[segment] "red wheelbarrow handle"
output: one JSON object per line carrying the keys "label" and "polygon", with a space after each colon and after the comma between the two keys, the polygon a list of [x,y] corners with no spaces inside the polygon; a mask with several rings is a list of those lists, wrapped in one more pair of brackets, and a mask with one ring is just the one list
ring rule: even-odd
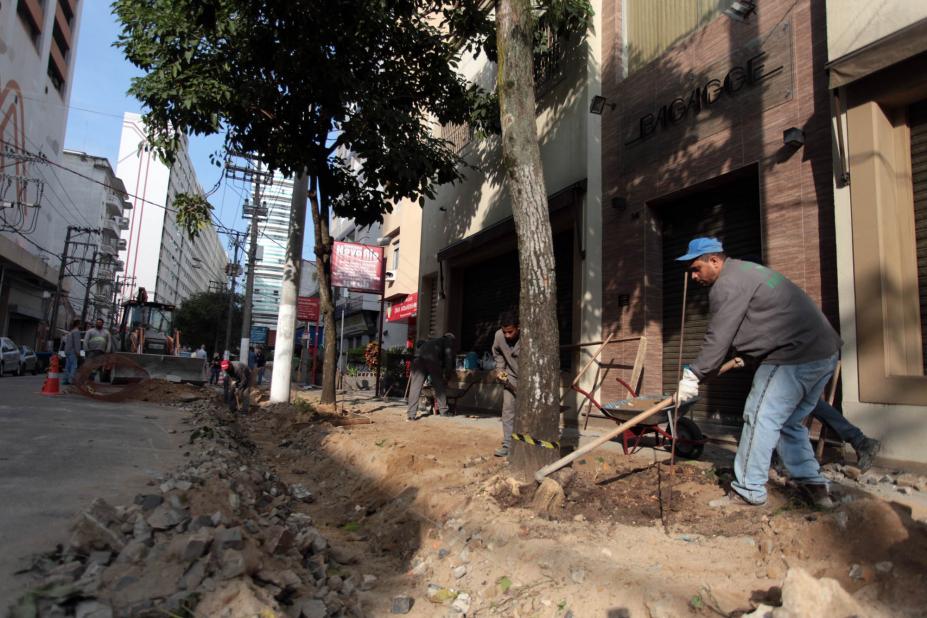
{"label": "red wheelbarrow handle", "polygon": [[[615,429],[560,459],[542,468],[535,473],[535,480],[540,483],[547,476],[613,439],[628,429],[659,412],[674,402],[674,396],[670,396],[652,406],[626,422],[621,424]],[[739,358],[735,358],[722,365],[717,375],[721,375],[734,368],[744,367],[744,361]]]}

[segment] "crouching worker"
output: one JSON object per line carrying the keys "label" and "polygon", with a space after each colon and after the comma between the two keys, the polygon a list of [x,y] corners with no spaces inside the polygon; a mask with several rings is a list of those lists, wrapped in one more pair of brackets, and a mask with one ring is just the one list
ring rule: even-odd
{"label": "crouching worker", "polygon": [[697,398],[699,383],[716,373],[730,351],[760,361],[743,414],[744,423],[734,463],[735,478],[726,497],[712,502],[712,506],[737,505],[763,506],[767,500],[766,487],[773,451],[777,451],[791,478],[811,503],[820,508],[833,508],[826,479],[822,476],[803,421],[814,409],[837,364],[841,340],[817,306],[800,288],[779,273],[755,263],[727,258],[720,240],[703,237],[691,240],[687,253],[677,259],[688,263],[692,281],[712,288],[709,295],[711,318],[698,358],[684,372],[676,396],[681,404]]}
{"label": "crouching worker", "polygon": [[419,400],[426,378],[430,377],[438,409],[439,415],[448,415],[448,408],[446,394],[446,376],[455,370],[454,362],[457,346],[455,336],[451,333],[446,333],[441,337],[427,340],[420,345],[416,351],[411,370],[407,415],[407,420],[412,421],[418,420],[417,410]]}
{"label": "crouching worker", "polygon": [[234,413],[239,412],[243,414],[247,414],[250,406],[251,372],[247,364],[237,361],[230,361],[225,369],[227,378],[231,382],[229,389],[231,395],[229,398],[229,410]]}

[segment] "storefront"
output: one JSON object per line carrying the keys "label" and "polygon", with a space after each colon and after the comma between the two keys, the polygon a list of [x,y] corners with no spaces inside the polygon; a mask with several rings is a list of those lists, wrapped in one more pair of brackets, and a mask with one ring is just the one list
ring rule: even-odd
{"label": "storefront", "polygon": [[832,98],[835,165],[834,177],[841,325],[845,344],[843,354],[843,412],[868,434],[883,441],[881,455],[895,459],[927,462],[923,446],[927,436],[927,195],[927,6],[923,3],[891,3],[891,11],[884,10],[886,2],[828,2],[829,86]]}
{"label": "storefront", "polygon": [[[711,3],[709,10],[696,1],[680,3],[679,15],[653,17],[649,4],[640,0],[613,0],[605,3],[603,94],[614,106],[605,105],[603,116],[603,330],[633,340],[611,345],[604,355],[603,400],[627,396],[613,377],[628,379],[638,345],[633,336],[645,336],[649,342],[640,389],[647,394],[674,390],[681,343],[683,364],[696,357],[708,323],[707,290],[689,285],[683,340],[680,336],[685,278],[683,265],[675,261],[692,237],[706,234],[720,238],[730,256],[763,262],[796,282],[818,303],[833,322],[837,322],[830,142],[826,80],[825,12],[822,3],[768,0],[739,20],[723,14],[732,2]],[[743,372],[721,378],[706,388],[694,414],[730,423],[739,422],[751,375]]]}

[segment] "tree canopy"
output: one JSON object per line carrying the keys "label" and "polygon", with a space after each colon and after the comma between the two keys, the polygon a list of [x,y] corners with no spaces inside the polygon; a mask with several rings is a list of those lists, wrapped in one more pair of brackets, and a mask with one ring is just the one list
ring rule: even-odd
{"label": "tree canopy", "polygon": [[165,159],[172,160],[183,134],[227,133],[227,151],[257,153],[265,164],[288,175],[303,170],[320,181],[320,189],[337,214],[355,219],[361,225],[380,219],[395,200],[432,198],[436,186],[460,178],[460,162],[441,138],[433,136],[428,123],[465,123],[480,93],[456,73],[458,48],[440,26],[445,17],[440,4],[423,0],[328,0],[116,0],[112,6],[123,28],[116,44],[130,61],[146,73],[133,79],[130,92],[146,105],[145,119],[151,142]]}
{"label": "tree canopy", "polygon": [[[176,311],[174,318],[174,328],[180,330],[183,344],[195,348],[204,343],[210,353],[221,352],[224,341],[228,311],[228,290],[219,292],[205,292],[196,294],[184,300]],[[232,333],[236,334],[240,332],[242,320],[242,296],[236,293],[233,304]],[[233,343],[238,341],[237,336],[233,336]]]}

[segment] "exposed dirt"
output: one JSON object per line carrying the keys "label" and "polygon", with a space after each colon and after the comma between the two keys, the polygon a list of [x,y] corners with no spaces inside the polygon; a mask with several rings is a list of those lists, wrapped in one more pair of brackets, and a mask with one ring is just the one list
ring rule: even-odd
{"label": "exposed dirt", "polygon": [[409,616],[434,616],[448,613],[425,598],[429,582],[470,594],[470,616],[603,616],[738,615],[764,600],[774,602],[789,567],[800,567],[817,577],[832,577],[878,615],[924,615],[927,602],[927,532],[904,508],[846,488],[838,491],[844,502],[834,513],[817,512],[794,501],[781,480],[772,482],[770,505],[757,509],[714,509],[707,502],[723,495],[724,472],[702,462],[680,463],[673,468],[659,461],[666,453],[646,449],[631,457],[608,451],[594,452],[576,464],[576,479],[568,489],[563,512],[552,521],[538,517],[529,507],[532,489],[507,480],[507,463],[490,455],[499,440],[499,427],[433,416],[414,423],[403,422],[403,407],[356,401],[347,406],[351,418],[366,417],[374,422],[336,427],[342,414],[314,415],[306,405],[259,407],[240,426],[257,445],[256,454],[287,482],[304,484],[317,496],[309,511],[323,535],[358,556],[357,574],[375,574],[378,583],[362,596],[368,616],[388,615],[392,596],[407,594],[416,600]]}

